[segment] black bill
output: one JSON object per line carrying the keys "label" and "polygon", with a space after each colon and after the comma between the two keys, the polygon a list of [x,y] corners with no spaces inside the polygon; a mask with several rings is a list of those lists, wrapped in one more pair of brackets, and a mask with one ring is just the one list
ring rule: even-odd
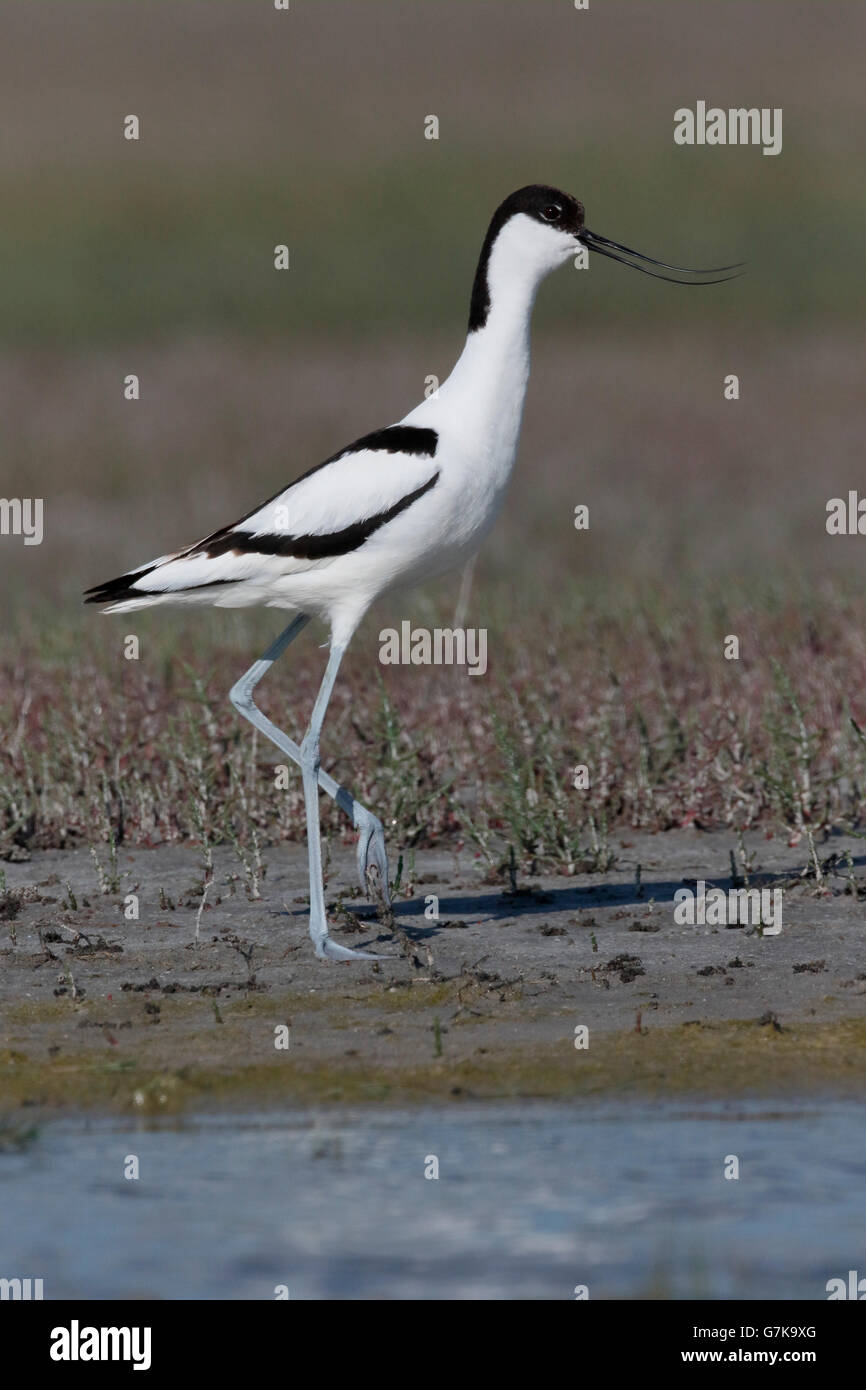
{"label": "black bill", "polygon": [[[721,267],[698,269],[676,266],[648,257],[621,244],[603,237],[584,227],[578,235],[578,240],[592,252],[613,259],[653,277],[680,284],[714,284],[737,278],[744,274],[745,262]],[[676,276],[662,274],[657,270],[649,269],[650,265],[677,272]],[[708,276],[716,277],[709,280]]]}

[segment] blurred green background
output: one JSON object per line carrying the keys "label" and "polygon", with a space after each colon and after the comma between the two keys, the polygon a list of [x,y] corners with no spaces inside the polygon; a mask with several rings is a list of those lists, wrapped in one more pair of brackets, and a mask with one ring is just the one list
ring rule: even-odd
{"label": "blurred green background", "polygon": [[[853,163],[862,149],[864,7],[851,3],[602,2],[578,13],[564,0],[436,0],[432,3],[295,3],[287,14],[274,12],[267,0],[67,3],[4,3],[0,107],[5,210],[0,237],[1,339],[10,346],[89,347],[176,340],[180,333],[236,334],[285,342],[346,335],[381,342],[386,333],[456,329],[464,314],[467,285],[488,214],[504,194],[527,180],[549,180],[577,192],[587,204],[590,226],[666,257],[708,263],[748,253],[754,272],[744,295],[717,294],[694,303],[616,272],[544,295],[543,327],[639,325],[648,318],[698,326],[717,314],[727,323],[815,325],[816,317],[850,323],[860,311],[852,292],[864,229],[864,190]],[[784,108],[784,149],[778,158],[740,147],[686,148],[673,145],[673,110],[701,98],[712,104]],[[280,238],[292,246],[292,275],[275,279],[267,249]],[[130,110],[142,118],[139,144],[121,139],[121,119]],[[422,138],[426,113],[440,117],[439,142]]]}
{"label": "blurred green background", "polygon": [[[471,276],[486,223],[498,200],[525,181],[552,181],[583,198],[591,227],[666,260],[702,265],[748,257],[749,277],[730,286],[684,291],[598,260],[589,273],[562,271],[542,288],[534,332],[536,352],[518,473],[504,522],[485,554],[479,581],[544,594],[551,578],[568,587],[728,575],[777,582],[781,573],[860,573],[858,543],[823,536],[825,499],[856,484],[861,453],[860,370],[864,229],[862,58],[866,13],[857,3],[628,3],[612,0],[579,13],[566,0],[292,4],[288,13],[248,0],[39,4],[3,3],[0,60],[0,385],[4,494],[46,498],[46,538],[38,549],[5,537],[0,545],[10,615],[34,614],[42,597],[59,608],[52,625],[95,621],[76,607],[80,588],[208,532],[358,434],[398,418],[420,398],[427,374],[445,377],[462,344]],[[697,102],[784,108],[784,148],[776,158],[753,147],[676,147],[673,110]],[[577,539],[568,522],[577,501],[591,505],[591,533]],[[739,373],[741,401],[723,401],[722,377]],[[122,400],[126,373],[141,375],[141,401]],[[275,243],[290,245],[291,271],[273,271]],[[140,116],[140,142],[122,139],[125,114]],[[424,139],[425,115],[439,116],[440,140]]]}

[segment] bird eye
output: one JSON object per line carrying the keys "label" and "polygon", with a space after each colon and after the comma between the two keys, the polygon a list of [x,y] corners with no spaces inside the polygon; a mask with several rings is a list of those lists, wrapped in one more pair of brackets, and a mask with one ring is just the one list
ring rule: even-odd
{"label": "bird eye", "polygon": [[556,205],[550,205],[542,210],[542,217],[546,220],[552,222],[556,221],[561,217],[562,209]]}

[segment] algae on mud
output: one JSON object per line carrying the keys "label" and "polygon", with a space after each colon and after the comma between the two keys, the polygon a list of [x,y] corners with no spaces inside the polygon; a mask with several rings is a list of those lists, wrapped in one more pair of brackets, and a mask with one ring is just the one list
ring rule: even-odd
{"label": "algae on mud", "polygon": [[524,1098],[571,1101],[608,1096],[625,1097],[800,1097],[818,1093],[862,1097],[866,1080],[866,1021],[802,1025],[779,1032],[771,1023],[685,1024],[672,1028],[600,1034],[587,1052],[576,1050],[565,1031],[560,1044],[432,1060],[425,1063],[371,1063],[345,1056],[326,1061],[295,1058],[241,1064],[222,1048],[209,1058],[204,1047],[191,1063],[173,1069],[147,1054],[109,1061],[104,1054],[86,1051],[66,1059],[46,1059],[10,1049],[0,1052],[0,1096],[6,1112],[91,1109],[145,1115],[311,1105],[396,1105]]}

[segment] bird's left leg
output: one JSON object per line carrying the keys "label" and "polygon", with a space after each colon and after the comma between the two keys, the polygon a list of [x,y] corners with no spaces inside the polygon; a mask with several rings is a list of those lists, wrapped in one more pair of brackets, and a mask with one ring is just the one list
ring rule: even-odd
{"label": "bird's left leg", "polygon": [[332,941],[329,934],[325,907],[322,874],[318,792],[320,773],[320,734],[338,670],[345,650],[345,645],[332,645],[326,669],[314,706],[309,726],[300,746],[300,763],[303,779],[307,824],[310,895],[310,933],[318,957],[333,960],[362,959],[379,959],[380,957],[345,947]]}
{"label": "bird's left leg", "polygon": [[[363,893],[370,893],[370,871],[375,870],[378,876],[377,892],[382,898],[386,907],[390,906],[388,862],[383,828],[380,820],[356,800],[350,791],[320,768],[318,780],[322,788],[348,816],[359,835],[356,852],[359,877]],[[309,615],[300,613],[271,645],[260,660],[255,662],[231,690],[230,699],[238,711],[296,763],[300,765],[300,750],[297,744],[267,718],[255,703],[252,691],[286,648],[310,621]]]}

